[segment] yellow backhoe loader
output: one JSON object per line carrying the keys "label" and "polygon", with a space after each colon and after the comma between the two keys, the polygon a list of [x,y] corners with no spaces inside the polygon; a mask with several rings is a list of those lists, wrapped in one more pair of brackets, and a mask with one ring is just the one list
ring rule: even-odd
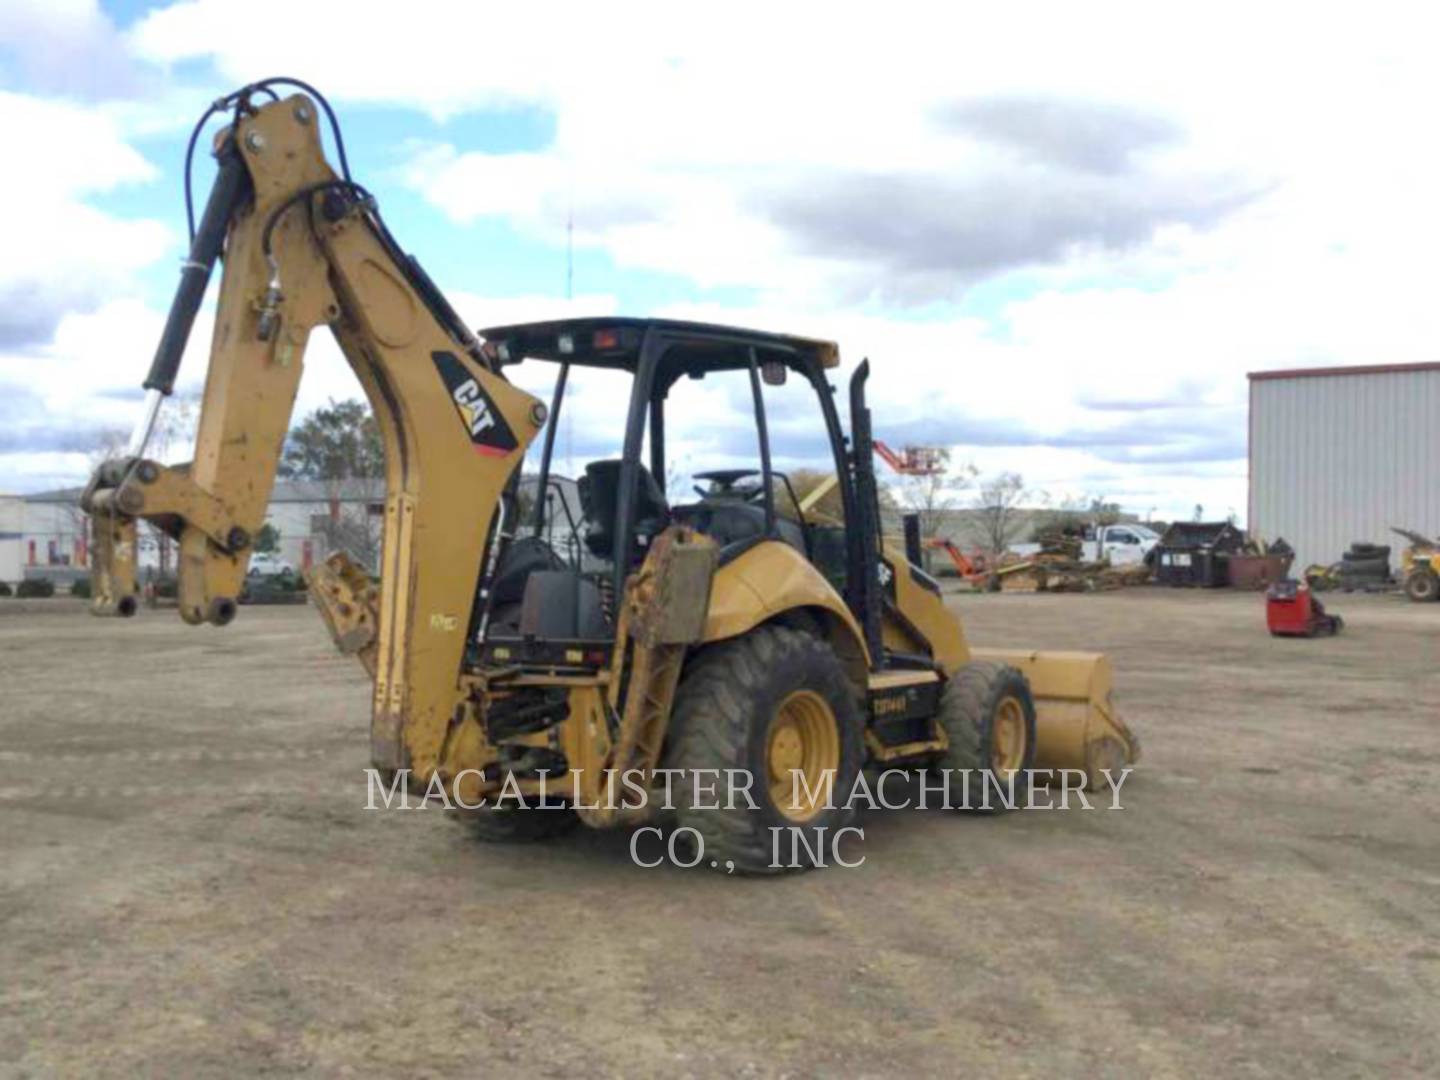
{"label": "yellow backhoe loader", "polygon": [[[470,331],[387,229],[370,194],[350,178],[339,128],[325,98],[297,80],[273,79],[245,87],[211,107],[231,117],[213,143],[218,170],[148,379],[145,413],[127,455],[98,469],[83,498],[93,526],[95,613],[128,616],[136,610],[136,522],[148,520],[178,540],[178,609],[186,623],[222,626],[234,619],[252,543],[263,522],[312,329],[329,326],[367,394],[384,441],[387,489],[379,582],[339,554],[312,571],[311,590],[341,650],[354,654],[374,680],[370,756],[377,770],[441,789],[468,807],[482,836],[539,838],[582,822],[599,828],[636,821],[661,781],[709,770],[754,781],[744,797],[711,809],[700,784],[676,783],[668,819],[702,836],[709,860],[751,872],[773,871],[771,829],[833,830],[851,811],[844,794],[866,765],[973,771],[995,779],[1039,768],[1082,770],[1089,784],[1135,760],[1138,745],[1114,709],[1109,662],[1100,654],[973,651],[915,552],[882,543],[863,362],[850,380],[848,439],[828,379],[840,358],[831,342],[701,324],[649,319],[579,319]],[[666,414],[676,384],[736,378],[758,456],[752,468],[704,473],[690,502],[668,490],[667,426],[682,440],[704,428],[703,416]],[[778,513],[766,399],[787,384],[804,392],[837,477],[844,522]],[[175,469],[144,457],[147,442],[217,259],[224,266],[193,464]],[[599,372],[625,385],[615,454],[585,464],[574,507],[555,471],[557,414],[585,396],[585,380]],[[553,374],[551,405],[519,387],[536,369]],[[540,432],[537,476],[522,485],[522,460]],[[546,796],[544,809],[521,808],[506,792]],[[335,143],[339,174],[322,153],[322,120]]]}

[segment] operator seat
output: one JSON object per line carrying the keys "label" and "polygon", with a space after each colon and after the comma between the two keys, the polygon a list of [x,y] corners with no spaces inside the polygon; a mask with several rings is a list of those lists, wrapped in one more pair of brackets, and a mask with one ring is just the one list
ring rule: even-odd
{"label": "operator seat", "polygon": [[[585,545],[592,554],[607,559],[613,556],[616,532],[618,525],[618,502],[622,461],[618,458],[588,463],[577,485],[585,522]],[[634,534],[641,550],[670,523],[670,511],[664,495],[651,473],[643,465],[636,463],[637,479],[634,518]]]}

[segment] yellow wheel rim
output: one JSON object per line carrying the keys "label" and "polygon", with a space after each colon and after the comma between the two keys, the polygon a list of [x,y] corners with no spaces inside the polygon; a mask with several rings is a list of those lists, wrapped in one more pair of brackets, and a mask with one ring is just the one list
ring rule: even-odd
{"label": "yellow wheel rim", "polygon": [[766,768],[772,802],[784,817],[797,823],[811,820],[825,808],[829,785],[833,783],[840,764],[840,740],[834,713],[823,697],[811,690],[796,690],[782,701],[771,723],[766,744]]}
{"label": "yellow wheel rim", "polygon": [[991,737],[991,769],[997,773],[1009,773],[1020,769],[1025,759],[1027,748],[1026,716],[1022,701],[1012,696],[1007,696],[999,702],[993,718]]}

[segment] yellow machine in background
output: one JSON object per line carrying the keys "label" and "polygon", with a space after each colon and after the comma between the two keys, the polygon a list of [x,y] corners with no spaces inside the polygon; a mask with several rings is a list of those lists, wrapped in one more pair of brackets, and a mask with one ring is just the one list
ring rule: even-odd
{"label": "yellow machine in background", "polygon": [[[83,500],[93,519],[96,613],[135,612],[135,522],[148,519],[180,541],[179,612],[191,624],[231,622],[253,540],[262,524],[312,329],[329,326],[368,396],[384,440],[387,492],[380,584],[338,554],[311,574],[312,591],[340,648],[357,656],[374,681],[370,758],[378,768],[439,784],[467,805],[506,790],[565,792],[561,805],[538,811],[491,804],[473,816],[486,836],[548,836],[581,820],[598,827],[636,820],[615,798],[625,786],[653,786],[658,770],[731,770],[753,779],[754,808],[707,809],[682,785],[674,818],[702,834],[710,857],[751,872],[769,871],[770,829],[833,830],[850,811],[815,795],[827,778],[842,793],[865,765],[961,769],[1007,778],[1032,768],[1077,768],[1091,784],[1135,759],[1138,745],[1114,709],[1109,663],[1100,654],[974,651],[914,553],[882,546],[863,362],[851,380],[848,440],[827,378],[840,361],[831,342],[667,320],[595,319],[503,326],[472,334],[386,228],[371,195],[350,179],[333,113],[318,93],[290,80],[266,80],[224,99],[235,118],[214,142],[219,171],[149,378],[146,418],[127,457],[98,469]],[[753,409],[759,457],[751,469],[713,471],[692,500],[665,490],[667,421],[668,397],[679,380],[736,380]],[[579,483],[580,515],[558,533],[551,490],[555,423],[571,373],[591,367],[630,381],[619,456],[588,462]],[[789,379],[813,390],[814,416],[833,458],[843,522],[778,516],[765,403]],[[211,268],[223,252],[224,270],[194,464],[177,470],[144,458],[158,403],[169,391]],[[510,375],[522,364],[554,372],[551,406],[517,387]],[[519,495],[521,458],[544,429],[534,504],[527,512]],[[338,176],[321,153],[320,117],[332,124],[341,166]],[[287,82],[304,91],[282,100],[274,91]]]}
{"label": "yellow machine in background", "polygon": [[1406,594],[1411,601],[1426,602],[1440,600],[1440,542],[1424,535],[1404,528],[1392,527],[1393,531],[1407,539],[1410,543],[1401,556],[1401,580]]}

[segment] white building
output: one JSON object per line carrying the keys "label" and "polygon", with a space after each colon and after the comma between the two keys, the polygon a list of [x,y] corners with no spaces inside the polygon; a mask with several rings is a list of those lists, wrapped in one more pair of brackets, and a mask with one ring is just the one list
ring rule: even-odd
{"label": "white building", "polygon": [[88,528],[77,502],[80,488],[21,496],[0,496],[0,580],[13,584],[26,577],[48,577],[60,586],[88,573]]}
{"label": "white building", "polygon": [[377,569],[384,526],[385,482],[381,479],[345,481],[337,485],[322,481],[281,480],[275,483],[265,521],[278,533],[278,555],[298,570],[303,570],[324,559],[331,549],[344,547],[359,561]]}
{"label": "white building", "polygon": [[24,501],[18,496],[0,495],[0,582],[13,583],[23,578],[23,549]]}
{"label": "white building", "polygon": [[[333,490],[320,481],[277,481],[265,521],[278,532],[278,554],[298,570],[324,558],[332,547],[344,545],[362,559],[377,557],[383,528],[384,481],[350,481]],[[47,578],[62,586],[89,574],[88,520],[78,507],[79,487],[19,496],[0,496],[0,581],[14,583],[24,578]],[[148,530],[141,530],[140,559],[142,568],[173,573],[173,544],[167,553]]]}
{"label": "white building", "polygon": [[[306,569],[337,548],[344,548],[361,562],[378,569],[384,521],[385,481],[377,479],[346,481],[336,486],[322,481],[280,480],[275,483],[265,521],[278,533],[277,555],[298,570]],[[24,578],[48,578],[61,587],[89,574],[88,520],[78,508],[79,487],[21,496],[0,496],[0,580],[13,584]],[[551,538],[563,555],[572,547],[568,522],[580,520],[579,502],[573,481],[557,477],[552,480],[552,519]],[[143,569],[173,573],[173,544],[167,552],[147,529],[141,529],[140,560]],[[533,495],[533,477],[521,482]]]}
{"label": "white building", "polygon": [[1337,561],[1353,541],[1390,545],[1394,565],[1407,542],[1390,531],[1393,525],[1436,537],[1440,530],[1440,363],[1416,364],[1258,372],[1250,374],[1249,484],[1248,523],[1251,532],[1269,541],[1282,537],[1296,549],[1296,567]]}

